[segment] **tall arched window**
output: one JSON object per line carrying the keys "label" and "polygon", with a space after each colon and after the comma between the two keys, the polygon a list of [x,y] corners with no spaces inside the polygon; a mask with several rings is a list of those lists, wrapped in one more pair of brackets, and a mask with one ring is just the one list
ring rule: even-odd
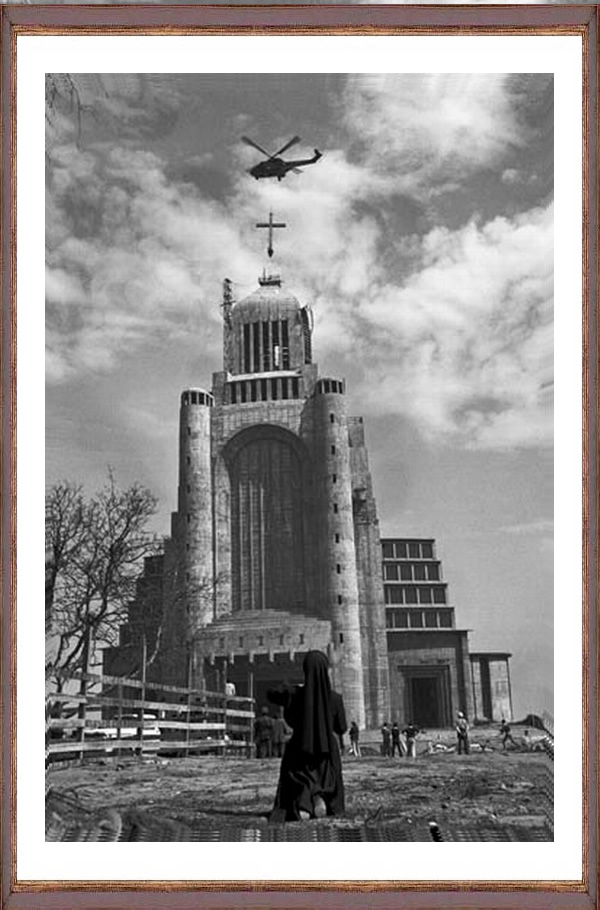
{"label": "tall arched window", "polygon": [[301,612],[305,610],[305,562],[303,474],[301,458],[291,442],[280,436],[253,437],[236,451],[229,464],[231,487],[232,596],[234,611],[271,609]]}

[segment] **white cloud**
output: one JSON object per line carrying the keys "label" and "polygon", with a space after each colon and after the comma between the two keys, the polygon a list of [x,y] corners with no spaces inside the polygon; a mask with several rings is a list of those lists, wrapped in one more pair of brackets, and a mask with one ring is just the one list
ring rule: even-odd
{"label": "white cloud", "polygon": [[346,124],[373,169],[393,179],[397,190],[427,197],[437,190],[435,185],[496,164],[508,148],[521,146],[527,138],[516,116],[508,74],[387,74],[383,75],[357,75],[350,78],[346,92]]}
{"label": "white cloud", "polygon": [[[276,233],[274,269],[281,263],[287,284],[302,301],[315,304],[319,357],[332,352],[347,360],[349,372],[362,371],[366,406],[378,414],[401,415],[414,421],[427,436],[487,448],[546,445],[552,440],[552,206],[483,222],[475,216],[455,231],[443,226],[397,236],[386,224],[397,204],[396,191],[431,198],[482,167],[499,167],[507,150],[523,144],[527,135],[517,116],[517,92],[506,75],[466,76],[351,76],[344,98],[346,124],[357,140],[349,152],[329,148],[319,164],[281,182],[252,180],[241,170],[230,196],[217,200],[204,197],[198,187],[168,178],[166,162],[153,152],[124,145],[92,144],[80,151],[69,134],[54,143],[48,204],[48,380],[60,381],[80,371],[113,369],[121,351],[132,352],[155,334],[177,339],[187,332],[192,312],[204,328],[197,353],[215,355],[220,345],[220,281],[226,275],[251,290],[267,246],[253,226],[271,211],[289,227]],[[130,92],[115,92],[119,102],[136,108],[125,120],[138,123],[140,85],[133,83]],[[176,97],[150,108],[177,107]],[[518,171],[506,167],[502,173],[512,182]],[[249,150],[240,145],[240,162]]]}
{"label": "white cloud", "polygon": [[[72,144],[54,149],[53,178],[49,190],[47,245],[48,380],[56,381],[84,369],[105,370],[113,367],[121,350],[132,351],[156,331],[169,336],[185,329],[185,320],[193,310],[209,327],[219,325],[220,278],[232,269],[243,274],[257,274],[256,258],[243,247],[237,226],[223,207],[202,198],[193,187],[166,181],[163,162],[153,154],[120,147],[81,152]],[[214,345],[216,341],[209,329],[203,341]],[[78,311],[69,314],[66,309],[76,302]]]}
{"label": "white cloud", "polygon": [[436,228],[423,238],[422,266],[401,285],[376,287],[361,309],[361,331],[369,327],[370,350],[378,349],[378,361],[366,368],[371,406],[377,413],[409,415],[430,437],[453,436],[469,445],[489,448],[552,444],[553,427],[551,385],[553,372],[552,319],[553,259],[553,206],[509,218],[498,218],[480,227],[474,222],[455,232]]}

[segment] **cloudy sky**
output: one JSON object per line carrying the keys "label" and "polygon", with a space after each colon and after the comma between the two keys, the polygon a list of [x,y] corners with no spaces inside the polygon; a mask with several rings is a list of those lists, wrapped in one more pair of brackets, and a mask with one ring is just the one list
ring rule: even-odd
{"label": "cloudy sky", "polygon": [[[471,648],[511,651],[516,713],[552,708],[553,516],[553,84],[547,75],[110,75],[55,76],[51,81],[47,152],[46,405],[47,483],[69,478],[97,490],[111,465],[122,485],[140,479],[160,498],[155,530],[165,534],[176,499],[178,398],[187,384],[210,386],[212,372],[221,366],[221,279],[230,277],[238,300],[253,290],[264,263],[264,233],[253,228],[271,210],[289,226],[277,234],[275,259],[288,287],[315,311],[314,355],[323,373],[346,377],[350,412],[364,415],[383,535],[435,537],[460,627],[473,629]],[[297,133],[303,140],[294,150],[307,157],[315,146],[325,153],[320,163],[282,181],[254,181],[246,172],[260,156],[239,141],[245,133],[273,151]]]}

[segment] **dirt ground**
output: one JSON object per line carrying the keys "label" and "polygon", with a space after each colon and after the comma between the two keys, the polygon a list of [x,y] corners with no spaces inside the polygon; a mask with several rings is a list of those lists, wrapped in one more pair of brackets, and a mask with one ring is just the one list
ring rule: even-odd
{"label": "dirt ground", "polygon": [[[346,819],[334,821],[338,834],[331,830],[334,820],[286,825],[286,833],[275,837],[266,819],[274,801],[280,759],[258,759],[211,756],[180,758],[106,759],[77,766],[50,769],[47,776],[47,840],[258,840],[289,839],[291,829],[319,826],[319,833],[295,834],[292,839],[431,840],[429,822],[435,821],[446,840],[552,840],[553,766],[547,754],[492,751],[461,756],[452,753],[421,754],[413,761],[371,754],[358,759],[344,755],[343,770],[346,795]],[[101,819],[95,828],[90,823]]]}

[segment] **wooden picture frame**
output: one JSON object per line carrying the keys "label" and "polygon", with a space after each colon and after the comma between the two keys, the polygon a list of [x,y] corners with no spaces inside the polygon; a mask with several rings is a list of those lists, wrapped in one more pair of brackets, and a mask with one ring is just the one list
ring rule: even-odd
{"label": "wooden picture frame", "polygon": [[[13,6],[2,7],[2,159],[3,163],[2,308],[2,488],[3,716],[2,901],[7,910],[20,908],[163,907],[239,908],[304,907],[341,908],[452,907],[599,908],[598,791],[598,423],[598,188],[598,6],[349,6],[339,5],[279,6]],[[16,48],[19,35],[203,34],[333,34],[340,35],[407,34],[482,35],[581,35],[583,43],[583,272],[583,462],[582,466],[583,534],[583,838],[582,876],[575,881],[431,881],[427,882],[337,881],[25,882],[16,878],[16,458],[18,441],[16,437],[16,316]]]}

